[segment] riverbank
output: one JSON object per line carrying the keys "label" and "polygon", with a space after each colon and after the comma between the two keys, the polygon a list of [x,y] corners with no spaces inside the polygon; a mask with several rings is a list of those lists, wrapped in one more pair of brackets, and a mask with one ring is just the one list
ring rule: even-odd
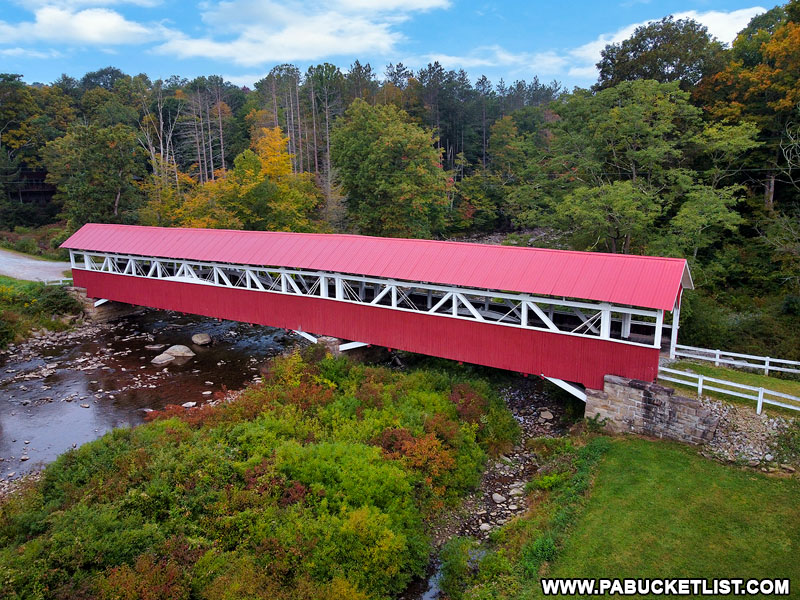
{"label": "riverbank", "polygon": [[13,343],[22,341],[37,331],[59,332],[82,320],[81,305],[60,286],[46,286],[41,283],[26,281],[0,276],[0,350]]}
{"label": "riverbank", "polygon": [[[114,427],[133,426],[143,422],[148,411],[186,402],[208,403],[229,390],[239,390],[258,377],[267,359],[298,343],[298,339],[282,330],[153,310],[105,324],[83,323],[63,332],[41,332],[0,352],[0,479],[15,479],[52,461],[61,453],[99,437]],[[166,348],[176,344],[187,345],[196,354],[160,367],[150,362]],[[213,342],[199,347],[190,340],[197,333],[206,333]]]}

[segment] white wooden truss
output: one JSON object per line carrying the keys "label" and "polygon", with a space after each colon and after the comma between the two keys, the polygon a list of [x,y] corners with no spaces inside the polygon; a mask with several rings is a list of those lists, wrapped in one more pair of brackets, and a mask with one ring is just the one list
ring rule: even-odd
{"label": "white wooden truss", "polygon": [[[504,291],[468,288],[319,271],[125,255],[71,250],[70,257],[73,268],[148,279],[156,279],[281,294],[306,296],[371,306],[389,310],[406,311],[528,329],[547,331],[565,335],[595,338],[648,347],[660,347],[664,322],[664,311],[597,302],[538,296]],[[638,334],[631,336],[631,327],[636,326]]]}

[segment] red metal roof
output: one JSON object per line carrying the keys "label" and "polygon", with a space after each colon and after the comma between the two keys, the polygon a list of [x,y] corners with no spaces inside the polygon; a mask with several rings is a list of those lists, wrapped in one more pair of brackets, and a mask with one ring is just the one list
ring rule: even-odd
{"label": "red metal roof", "polygon": [[682,286],[690,290],[692,285],[686,261],[682,259],[582,252],[427,240],[385,238],[351,235],[218,230],[214,229],[168,228],[106,224],[86,224],[61,245],[67,249],[241,264],[318,270],[485,289],[512,291],[551,296],[600,301],[672,311]]}

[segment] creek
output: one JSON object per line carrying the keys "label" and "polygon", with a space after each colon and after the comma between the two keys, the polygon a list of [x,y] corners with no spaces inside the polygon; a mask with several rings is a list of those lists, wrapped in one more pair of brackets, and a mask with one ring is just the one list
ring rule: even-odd
{"label": "creek", "polygon": [[[149,310],[108,324],[82,326],[70,332],[39,335],[0,353],[0,479],[8,481],[39,469],[69,449],[98,438],[113,428],[133,426],[143,422],[148,411],[186,402],[208,402],[230,390],[238,390],[257,377],[267,359],[295,343],[297,339],[283,330],[162,311]],[[150,361],[162,351],[145,348],[163,344],[165,348],[175,344],[187,345],[197,354],[193,357],[176,360],[165,366],[154,366]],[[190,342],[195,333],[208,333],[213,340],[211,345],[201,347]]]}

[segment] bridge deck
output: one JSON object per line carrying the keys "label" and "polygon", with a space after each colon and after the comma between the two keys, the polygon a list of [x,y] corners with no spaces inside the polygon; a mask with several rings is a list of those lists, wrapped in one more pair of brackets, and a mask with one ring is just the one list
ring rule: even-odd
{"label": "bridge deck", "polygon": [[[666,305],[674,301],[673,321],[677,321],[681,288],[690,279],[680,260],[654,259],[664,281],[653,284],[644,294],[635,290],[637,281],[644,285],[651,273],[645,269],[634,282],[631,264],[648,264],[644,257],[613,258],[613,265],[625,265],[616,278],[627,276],[622,293],[609,293],[609,298],[654,298],[646,307],[605,301],[598,285],[584,286],[596,299],[588,299],[532,293],[523,289],[580,290],[573,276],[539,277],[535,285],[519,284],[519,263],[536,264],[529,251],[540,257],[536,250],[517,248],[514,268],[498,276],[490,275],[486,265],[477,265],[460,278],[452,273],[440,277],[459,284],[411,280],[298,266],[302,263],[334,264],[318,252],[293,260],[278,246],[266,253],[250,243],[257,238],[273,244],[275,234],[254,232],[215,232],[215,243],[226,233],[239,240],[244,233],[252,255],[280,257],[290,266],[266,265],[188,258],[181,254],[208,254],[207,250],[170,249],[172,242],[160,244],[158,250],[174,256],[145,255],[108,250],[115,246],[109,236],[123,226],[100,230],[103,238],[95,243],[81,231],[67,241],[76,285],[86,286],[89,296],[160,308],[281,327],[577,382],[599,390],[606,373],[650,381],[656,379]],[[464,271],[464,257],[480,258],[474,245],[424,242],[424,257],[456,260]],[[367,273],[410,273],[400,259],[379,257],[370,263],[360,256],[357,261]],[[331,252],[344,246],[352,250],[355,237],[373,246],[376,239],[353,236],[329,236]],[[613,274],[590,253],[591,260],[570,252],[568,259],[554,253],[560,264],[598,264],[603,272]],[[120,248],[144,251],[131,233],[147,228],[124,228]],[[162,230],[164,236],[177,236],[182,245],[188,238],[200,239],[194,230]],[[479,288],[467,284],[478,281],[514,285],[518,288]],[[419,273],[447,273],[440,266],[433,270],[420,265]],[[398,242],[416,242],[412,240],[390,240],[395,251]],[[321,237],[311,236],[311,241],[319,247]],[[230,259],[231,252],[216,251]],[[341,255],[334,262],[345,264]],[[405,245],[414,252],[417,245]],[[677,336],[673,327],[672,344]]]}

